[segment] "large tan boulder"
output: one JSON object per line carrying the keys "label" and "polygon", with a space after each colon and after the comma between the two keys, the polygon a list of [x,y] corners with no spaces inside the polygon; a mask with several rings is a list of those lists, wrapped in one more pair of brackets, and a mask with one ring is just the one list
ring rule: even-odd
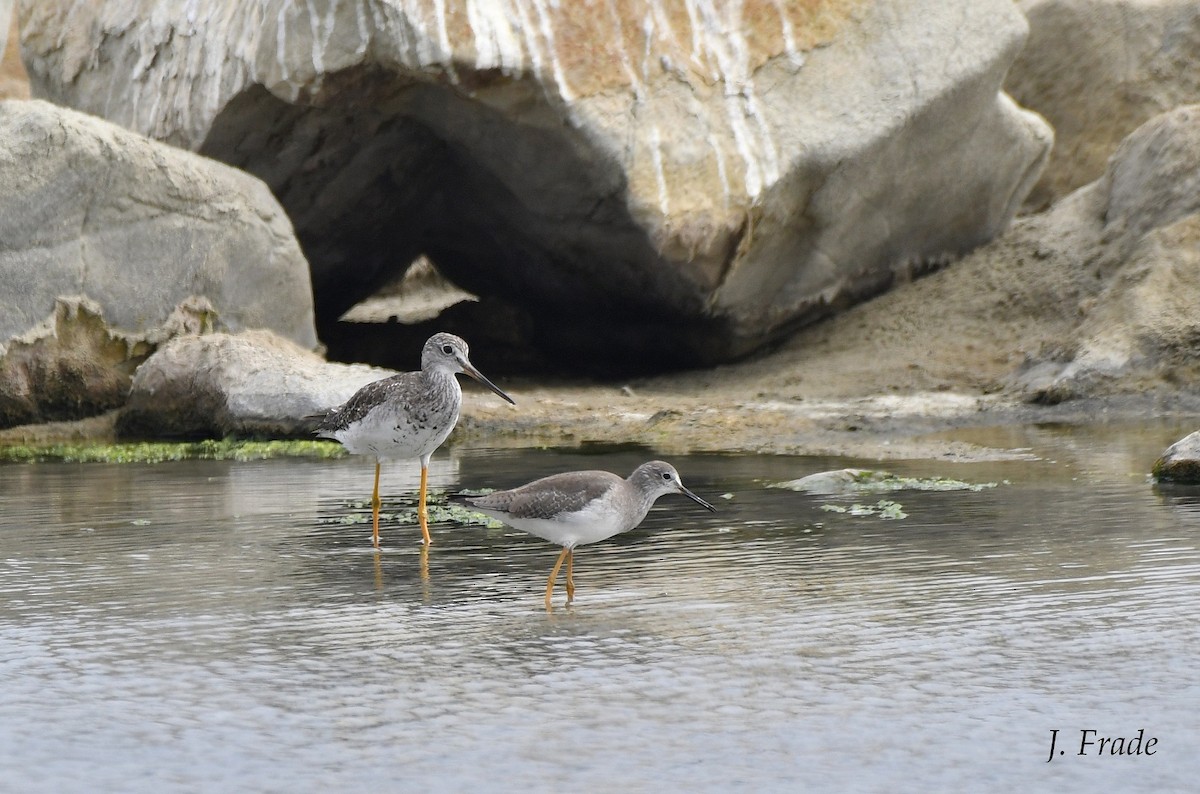
{"label": "large tan boulder", "polygon": [[1025,40],[1026,21],[1010,0],[821,0],[809,3],[739,2],[484,3],[420,0],[402,5],[338,0],[205,0],[181,5],[144,0],[41,0],[22,6],[23,47],[34,94],[98,114],[144,134],[216,157],[264,178],[288,211],[312,266],[318,318],[325,327],[422,253],[465,290],[522,306],[533,322],[532,340],[583,361],[601,357],[676,365],[707,363],[744,355],[799,325],[970,249],[1003,231],[1039,173],[1053,134],[1040,118],[1019,108],[1000,90],[1003,76]]}

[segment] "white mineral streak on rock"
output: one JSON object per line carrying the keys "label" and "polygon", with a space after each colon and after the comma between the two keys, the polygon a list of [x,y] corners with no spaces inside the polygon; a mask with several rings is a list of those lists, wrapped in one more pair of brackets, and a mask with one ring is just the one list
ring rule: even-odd
{"label": "white mineral streak on rock", "polygon": [[659,208],[664,217],[669,216],[669,196],[663,164],[661,133],[657,124],[651,126],[649,130],[651,154],[654,164],[655,173],[659,196]]}
{"label": "white mineral streak on rock", "polygon": [[276,57],[277,65],[280,71],[280,79],[286,83],[290,81],[290,75],[288,69],[285,45],[287,25],[287,11],[289,6],[285,5],[280,7],[276,21]]}
{"label": "white mineral streak on rock", "polygon": [[437,39],[430,29],[429,21],[424,16],[428,4],[422,0],[404,0],[400,4],[405,22],[414,29],[415,33],[417,62],[407,65],[418,69],[425,66],[430,66],[441,63],[449,63],[451,56],[450,50],[442,50],[440,46],[436,46]]}
{"label": "white mineral streak on rock", "polygon": [[773,0],[779,14],[786,55],[794,67],[798,69],[804,64],[805,58],[796,45],[794,28],[787,13],[785,4],[786,0]]}
{"label": "white mineral streak on rock", "polygon": [[527,0],[513,0],[512,4],[515,17],[515,25],[517,30],[523,37],[523,44],[524,50],[528,55],[529,63],[527,68],[523,63],[521,71],[530,71],[539,78],[544,74],[544,59],[536,37],[536,31],[530,15],[530,9]]}
{"label": "white mineral streak on rock", "polygon": [[622,23],[621,13],[616,6],[615,0],[607,0],[607,6],[612,23],[614,39],[620,55],[620,64],[629,79],[630,87],[634,97],[634,106],[632,110],[632,114],[636,120],[639,104],[645,99],[641,81],[634,67],[626,45]]}
{"label": "white mineral streak on rock", "polygon": [[[499,69],[506,75],[514,77],[528,71],[543,80],[552,80],[562,101],[569,102],[573,97],[562,63],[556,53],[552,13],[545,0],[466,0],[465,5],[468,22],[475,41],[475,66],[479,70]],[[439,0],[439,13],[444,13],[443,0]]]}
{"label": "white mineral streak on rock", "polygon": [[476,66],[479,70],[498,69],[507,75],[518,71],[524,63],[525,56],[520,37],[514,27],[507,0],[467,0],[466,5],[468,21],[474,35],[476,51]]}
{"label": "white mineral streak on rock", "polygon": [[329,37],[333,29],[333,15],[336,11],[337,3],[330,3],[326,10],[326,16],[324,21],[312,0],[306,0],[308,21],[311,42],[310,47],[313,69],[319,80],[319,75],[323,74],[325,67],[323,55],[328,46]]}
{"label": "white mineral streak on rock", "polygon": [[454,75],[452,54],[453,50],[448,31],[446,16],[445,0],[433,0],[435,20],[438,36],[438,42],[442,52],[442,59],[453,75]]}
{"label": "white mineral streak on rock", "polygon": [[[657,3],[653,3],[652,8],[646,15],[643,21],[643,31],[645,38],[645,43],[642,60],[642,72],[643,82],[648,83],[651,79],[651,70],[661,68],[658,60],[654,58],[654,43],[657,31],[663,39],[671,38],[671,32],[662,17],[661,6]],[[663,146],[661,132],[657,123],[651,123],[648,132],[650,151],[658,195],[658,204],[661,214],[665,217],[669,216],[670,205],[669,190],[664,165]],[[653,9],[658,9],[657,20]]]}
{"label": "white mineral streak on rock", "polygon": [[685,0],[694,29],[693,59],[715,65],[712,78],[724,83],[725,106],[736,147],[745,165],[745,191],[751,199],[756,198],[764,188],[779,178],[779,158],[771,133],[765,121],[758,112],[748,45],[743,34],[742,6],[737,2],[719,4],[713,0]]}
{"label": "white mineral streak on rock", "polygon": [[557,54],[555,43],[553,20],[548,12],[546,0],[532,0],[537,12],[539,28],[547,49],[553,75],[561,98],[564,103],[570,102],[573,98],[573,94],[567,83],[561,60]]}
{"label": "white mineral streak on rock", "polygon": [[359,36],[359,45],[354,54],[356,58],[360,58],[366,55],[369,48],[371,39],[371,31],[367,24],[366,6],[369,0],[360,0],[355,6],[356,15],[354,15]]}

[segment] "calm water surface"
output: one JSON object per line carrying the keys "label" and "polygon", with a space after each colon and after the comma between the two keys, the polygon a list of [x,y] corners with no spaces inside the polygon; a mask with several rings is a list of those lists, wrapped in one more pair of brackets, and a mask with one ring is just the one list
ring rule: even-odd
{"label": "calm water surface", "polygon": [[[1200,490],[1151,486],[1145,475],[1163,447],[1193,428],[1176,425],[982,431],[969,440],[1030,451],[1030,461],[969,465],[923,461],[887,464],[896,473],[1001,483],[979,492],[900,492],[905,520],[829,512],[821,507],[878,500],[810,496],[763,485],[866,461],[808,458],[701,456],[672,458],[690,487],[719,506],[712,515],[682,498],[664,497],[639,530],[576,553],[576,604],[546,614],[541,590],[558,549],[512,530],[436,524],[432,553],[422,562],[417,527],[386,523],[382,555],[369,547],[370,461],[183,462],[155,465],[49,464],[0,466],[0,790],[17,792],[308,791],[792,790],[895,791],[1187,791],[1200,776],[1200,627]],[[625,474],[650,454],[500,451],[440,455],[431,474],[435,489],[506,487],[567,468],[605,468]],[[1152,757],[1078,756],[1080,730],[1158,738]],[[416,486],[415,465],[384,468],[385,512]],[[1058,729],[1068,753],[1048,764],[1050,730]]]}

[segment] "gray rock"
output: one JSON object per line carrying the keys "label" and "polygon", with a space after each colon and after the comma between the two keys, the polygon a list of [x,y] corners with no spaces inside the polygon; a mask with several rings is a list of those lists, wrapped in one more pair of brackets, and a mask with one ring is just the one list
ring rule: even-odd
{"label": "gray rock", "polygon": [[137,369],[127,402],[116,422],[119,435],[129,438],[259,436],[274,437],[310,437],[316,421],[311,418],[343,403],[365,384],[396,373],[362,365],[329,364],[316,355],[268,331],[254,330],[235,335],[222,333],[175,337],[162,346]]}
{"label": "gray rock", "polygon": [[365,6],[344,0],[290,3],[267,0],[203,0],[187,4],[42,0],[22,7],[24,51],[34,94],[103,115],[129,128],[225,160],[263,178],[288,210],[312,265],[319,319],[325,327],[424,252],[447,277],[473,293],[523,306],[536,326],[531,337],[585,361],[599,356],[680,366],[739,357],[804,323],[981,244],[1004,229],[1039,173],[1053,136],[1038,116],[1023,111],[998,89],[1026,34],[1025,20],[1009,0],[894,0],[865,4],[780,4],[754,14],[733,2],[662,6],[650,14],[638,4],[516,3],[512,9],[460,0]]}
{"label": "gray rock", "polygon": [[1040,113],[1055,129],[1055,146],[1050,161],[1027,201],[1028,208],[1037,209],[1100,177],[1119,142],[1151,117],[1182,104],[1200,102],[1200,71],[1194,67],[1200,60],[1200,6],[1192,0],[1021,0],[1019,4],[1029,20],[1030,38],[1008,73],[1004,87],[1019,103]]}
{"label": "gray rock", "polygon": [[885,472],[853,468],[839,469],[815,473],[793,480],[777,483],[772,483],[770,487],[803,492],[819,495],[846,494],[863,490],[878,479],[892,476]]}
{"label": "gray rock", "polygon": [[1200,431],[1196,431],[1166,448],[1163,454],[1153,465],[1152,474],[1157,481],[1164,482],[1172,482],[1188,484],[1200,484]]}
{"label": "gray rock", "polygon": [[1107,172],[1108,203],[1105,214],[1105,236],[1117,244],[1116,255],[1126,255],[1151,231],[1169,226],[1182,219],[1200,212],[1200,105],[1185,105],[1151,118],[1121,142],[1111,160]]}
{"label": "gray rock", "polygon": [[98,303],[83,296],[57,299],[47,320],[20,336],[9,339],[6,352],[0,356],[0,427],[92,416],[122,405],[129,391],[132,372],[160,343],[174,335],[212,331],[215,313],[205,299],[193,298],[183,301],[162,324],[144,333],[125,333],[109,326]]}
{"label": "gray rock", "polygon": [[1190,383],[1200,354],[1195,341],[1200,338],[1200,218],[1200,105],[1181,107],[1151,119],[1120,144],[1104,177],[1060,202],[1038,223],[1040,242],[1049,255],[1069,259],[1077,273],[1077,322],[1056,348],[1032,357],[1015,377],[1014,384],[1030,401],[1048,403],[1117,391],[1146,389],[1163,382]]}
{"label": "gray rock", "polygon": [[270,328],[308,348],[317,345],[306,265],[287,218],[261,181],[223,164],[147,139],[102,120],[42,101],[0,101],[0,306],[0,357],[11,339],[45,322],[61,296],[84,296],[96,302],[110,327],[123,334],[147,334],[164,325],[182,302],[195,297],[210,301],[225,329]]}

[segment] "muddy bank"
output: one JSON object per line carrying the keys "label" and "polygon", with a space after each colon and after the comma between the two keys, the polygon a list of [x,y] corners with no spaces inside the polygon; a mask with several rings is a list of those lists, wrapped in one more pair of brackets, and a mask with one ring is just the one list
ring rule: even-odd
{"label": "muddy bank", "polygon": [[[715,384],[699,394],[686,390],[695,374],[626,384],[550,385],[520,382],[505,386],[519,406],[495,405],[488,395],[467,386],[463,417],[446,447],[470,448],[567,447],[636,444],[666,455],[698,452],[844,456],[872,460],[924,459],[963,462],[1022,459],[1028,454],[1021,450],[982,446],[963,439],[967,428],[1048,423],[1080,425],[1142,421],[1148,418],[1194,418],[1200,427],[1200,398],[1182,393],[1127,395],[1049,406],[1026,405],[998,396],[947,391],[831,398],[807,397],[797,392],[770,396],[731,373],[707,373]],[[116,440],[116,411],[86,420],[23,426],[0,431],[0,444],[108,443]]]}
{"label": "muddy bank", "polygon": [[961,439],[956,431],[968,428],[1049,423],[1083,425],[1171,418],[1200,420],[1200,400],[1185,394],[1124,395],[1053,406],[1031,406],[998,397],[950,392],[865,396],[841,399],[749,398],[744,394],[700,395],[664,389],[660,383],[656,390],[639,391],[636,387],[515,387],[508,390],[520,404],[517,409],[484,405],[484,396],[468,397],[469,406],[451,442],[472,447],[576,447],[591,444],[640,444],[666,454],[701,452],[847,456],[873,460],[942,459],[962,462],[1024,458],[1024,451],[984,447]]}

